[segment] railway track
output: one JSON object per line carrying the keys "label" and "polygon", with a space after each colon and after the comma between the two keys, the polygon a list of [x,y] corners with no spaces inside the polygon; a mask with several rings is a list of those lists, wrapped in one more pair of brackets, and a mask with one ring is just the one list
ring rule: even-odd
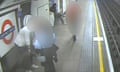
{"label": "railway track", "polygon": [[120,72],[120,5],[113,0],[97,0],[98,5],[99,7],[103,22],[106,34],[107,34],[107,37],[109,45],[110,51],[112,58],[113,63],[115,71],[116,72]]}

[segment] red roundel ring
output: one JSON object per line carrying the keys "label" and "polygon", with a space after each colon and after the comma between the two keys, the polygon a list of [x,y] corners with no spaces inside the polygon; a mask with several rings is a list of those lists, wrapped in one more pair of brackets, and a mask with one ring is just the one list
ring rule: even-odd
{"label": "red roundel ring", "polygon": [[[11,25],[9,26],[13,27],[13,25],[11,21],[9,20],[5,20],[2,27],[2,33],[5,32],[5,29],[7,25]],[[10,44],[12,42],[14,34],[14,32],[12,32],[12,34],[10,38],[10,39],[3,38],[5,39],[2,40],[6,43],[4,44]]]}

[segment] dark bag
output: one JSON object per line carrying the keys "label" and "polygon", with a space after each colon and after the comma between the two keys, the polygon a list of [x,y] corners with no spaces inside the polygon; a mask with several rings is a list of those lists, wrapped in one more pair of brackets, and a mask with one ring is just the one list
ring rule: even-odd
{"label": "dark bag", "polygon": [[52,47],[48,48],[40,49],[40,53],[41,55],[50,56],[56,56],[58,54],[56,53],[59,48],[54,44]]}
{"label": "dark bag", "polygon": [[50,49],[49,47],[49,51],[52,56],[56,56],[58,54],[56,53],[59,48],[54,44],[53,45]]}

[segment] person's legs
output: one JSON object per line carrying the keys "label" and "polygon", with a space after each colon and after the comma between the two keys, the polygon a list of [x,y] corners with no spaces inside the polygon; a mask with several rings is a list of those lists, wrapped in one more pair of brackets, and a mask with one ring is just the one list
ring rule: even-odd
{"label": "person's legs", "polygon": [[54,63],[53,62],[53,58],[51,57],[47,57],[46,55],[46,62],[44,63],[45,71],[46,72],[56,72],[55,69]]}
{"label": "person's legs", "polygon": [[73,35],[73,40],[75,43],[76,39],[76,35]]}
{"label": "person's legs", "polygon": [[25,69],[25,71],[31,71],[32,72],[32,68],[31,68],[33,61],[32,60],[32,56],[33,55],[29,54],[25,57],[25,60],[23,62],[23,66]]}
{"label": "person's legs", "polygon": [[73,23],[69,23],[69,29],[72,35],[73,42],[74,40],[75,42],[77,38],[76,37],[76,31],[75,24]]}
{"label": "person's legs", "polygon": [[46,60],[46,61],[41,63],[42,65],[43,67],[44,65],[45,71],[46,72],[55,72],[55,69],[53,61],[53,56],[51,55],[49,51],[50,51],[49,48],[45,48],[47,49],[44,49],[39,52],[43,53],[40,55],[45,56]]}
{"label": "person's legs", "polygon": [[54,25],[58,24],[57,23],[57,15],[58,14],[54,13]]}
{"label": "person's legs", "polygon": [[58,62],[57,53],[53,56],[53,60],[56,62]]}
{"label": "person's legs", "polygon": [[58,48],[59,50],[58,45],[57,47],[54,43],[52,47],[51,47],[49,51],[50,51],[51,56],[52,56],[54,61],[57,62],[58,62],[57,53]]}
{"label": "person's legs", "polygon": [[60,17],[60,21],[61,19],[62,24],[64,24],[64,21],[61,15]]}

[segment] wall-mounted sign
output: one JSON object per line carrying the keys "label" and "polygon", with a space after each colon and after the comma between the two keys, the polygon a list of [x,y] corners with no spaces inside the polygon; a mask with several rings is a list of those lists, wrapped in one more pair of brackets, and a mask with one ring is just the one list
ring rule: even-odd
{"label": "wall-mounted sign", "polygon": [[17,9],[9,11],[8,11],[0,15],[0,55],[1,57],[5,55],[12,47],[13,49],[14,44],[14,40],[18,32],[18,27],[19,29],[17,19]]}
{"label": "wall-mounted sign", "polygon": [[[2,34],[0,34],[0,39],[4,39],[3,40],[5,44],[10,44],[12,41],[14,37],[14,32],[15,28],[12,22],[13,21],[11,21],[8,19],[4,21],[2,27],[2,31],[1,29]],[[9,39],[5,37],[9,35],[9,34],[11,34],[10,38]],[[10,26],[9,27],[9,28],[6,27]],[[6,28],[7,28],[7,29],[6,30]]]}

